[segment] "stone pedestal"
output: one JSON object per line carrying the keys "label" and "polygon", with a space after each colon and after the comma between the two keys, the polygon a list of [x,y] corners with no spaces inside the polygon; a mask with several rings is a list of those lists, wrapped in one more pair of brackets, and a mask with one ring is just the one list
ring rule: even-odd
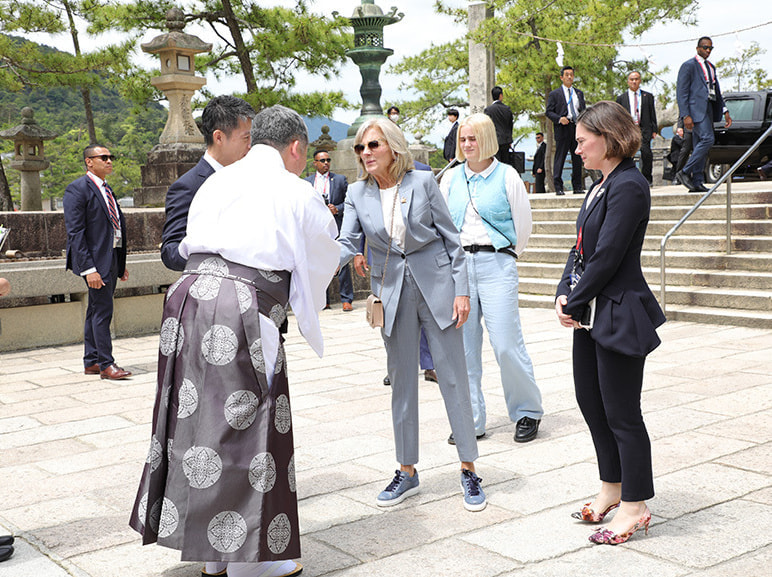
{"label": "stone pedestal", "polygon": [[353,152],[354,138],[345,138],[337,143],[337,149],[329,152],[332,160],[332,168],[333,172],[344,175],[350,184],[357,181],[359,171],[359,167],[355,153]]}
{"label": "stone pedestal", "polygon": [[[491,101],[491,93],[495,80],[494,52],[481,44],[469,41],[469,92],[470,114],[482,113],[484,109]],[[470,2],[468,9],[468,28],[471,33],[485,20],[493,17],[493,10],[487,6],[487,2]]]}
{"label": "stone pedestal", "polygon": [[134,197],[135,207],[164,207],[167,188],[189,170],[195,166],[203,155],[206,149],[205,144],[176,143],[178,144],[158,144],[148,153],[146,164],[141,167],[141,175],[142,187],[135,190]]}

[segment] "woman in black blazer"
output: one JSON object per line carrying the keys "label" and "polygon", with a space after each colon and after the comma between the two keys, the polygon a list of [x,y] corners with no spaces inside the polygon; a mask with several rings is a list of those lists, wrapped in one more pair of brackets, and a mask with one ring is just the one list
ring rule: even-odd
{"label": "woman in black blazer", "polygon": [[650,193],[647,181],[636,168],[632,158],[640,144],[640,133],[628,111],[617,103],[604,101],[596,104],[579,115],[576,129],[577,151],[587,168],[600,170],[603,177],[592,185],[577,219],[577,242],[570,254],[557,291],[555,308],[561,325],[574,328],[573,363],[577,401],[591,432],[599,465],[601,489],[596,498],[572,516],[587,522],[600,523],[608,512],[620,507],[613,519],[589,538],[593,543],[622,544],[641,527],[648,529],[651,515],[644,501],[654,496],[650,443],[641,413],[640,402],[645,356],[660,344],[655,329],[666,320],[642,273],[640,255],[650,212]]}

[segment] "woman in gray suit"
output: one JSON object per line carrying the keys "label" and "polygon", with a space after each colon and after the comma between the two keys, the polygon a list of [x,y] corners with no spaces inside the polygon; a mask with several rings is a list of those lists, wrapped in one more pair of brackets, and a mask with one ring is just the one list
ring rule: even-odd
{"label": "woman in gray suit", "polygon": [[340,238],[342,267],[353,258],[355,270],[362,277],[367,269],[366,260],[359,250],[363,233],[372,252],[371,288],[383,301],[384,325],[381,331],[386,346],[388,375],[392,385],[392,413],[397,459],[400,465],[393,479],[377,498],[376,504],[383,507],[395,505],[419,491],[419,481],[415,465],[418,461],[418,383],[417,372],[420,328],[424,329],[437,372],[440,387],[461,463],[461,484],[464,491],[464,505],[467,510],[478,511],[486,507],[485,496],[473,466],[478,454],[464,357],[463,334],[459,329],[467,319],[470,307],[466,267],[458,233],[431,172],[416,171],[404,136],[396,124],[387,119],[374,119],[363,124],[356,133],[354,149],[363,175],[348,189]]}

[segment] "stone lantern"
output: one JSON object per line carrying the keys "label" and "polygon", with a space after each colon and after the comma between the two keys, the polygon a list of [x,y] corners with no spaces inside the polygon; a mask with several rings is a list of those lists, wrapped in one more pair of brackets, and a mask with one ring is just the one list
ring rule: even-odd
{"label": "stone lantern", "polygon": [[169,114],[167,122],[157,145],[147,154],[147,162],[142,168],[142,187],[135,190],[134,199],[135,206],[163,206],[168,187],[197,163],[205,151],[204,138],[197,126],[192,115],[191,100],[195,92],[206,84],[206,79],[195,75],[195,54],[211,51],[212,44],[204,42],[195,36],[184,33],[184,13],[178,8],[172,8],[167,13],[167,24],[169,31],[141,45],[143,51],[160,56],[161,75],[151,79],[151,83],[164,93],[169,103]]}
{"label": "stone lantern", "polygon": [[362,78],[362,84],[360,90],[363,102],[360,116],[349,129],[348,136],[353,137],[361,124],[369,118],[384,115],[380,103],[380,98],[382,91],[379,81],[380,70],[387,58],[393,54],[393,50],[384,47],[384,41],[383,30],[385,26],[398,22],[404,17],[404,13],[397,14],[397,8],[393,6],[388,14],[384,14],[381,8],[375,4],[373,0],[362,0],[361,5],[355,8],[353,15],[348,19],[354,30],[354,48],[346,52],[359,68]]}
{"label": "stone lantern", "polygon": [[53,139],[58,135],[41,127],[34,119],[34,114],[32,108],[24,107],[21,112],[22,116],[22,123],[14,128],[0,132],[0,138],[13,140],[15,145],[15,155],[10,164],[11,168],[21,171],[21,211],[42,211],[40,172],[49,167],[50,163],[44,156],[44,141]]}
{"label": "stone lantern", "polygon": [[167,12],[167,25],[170,33],[160,35],[149,42],[141,45],[143,51],[152,54],[158,54],[161,62],[161,76],[151,78],[151,84],[163,92],[169,102],[169,117],[159,143],[203,143],[204,139],[197,127],[192,115],[191,100],[194,93],[206,84],[206,80],[195,75],[195,54],[211,51],[212,43],[206,43],[197,37],[183,32],[184,24],[184,15],[181,9],[174,7]]}

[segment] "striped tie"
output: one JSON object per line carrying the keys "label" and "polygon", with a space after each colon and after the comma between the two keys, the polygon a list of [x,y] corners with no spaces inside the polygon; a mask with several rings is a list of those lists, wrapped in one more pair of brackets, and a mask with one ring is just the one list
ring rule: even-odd
{"label": "striped tie", "polygon": [[107,205],[108,209],[109,217],[113,226],[115,230],[119,231],[121,230],[120,221],[118,215],[114,194],[110,186],[105,182],[104,184],[105,190],[108,194],[107,193],[108,200]]}

